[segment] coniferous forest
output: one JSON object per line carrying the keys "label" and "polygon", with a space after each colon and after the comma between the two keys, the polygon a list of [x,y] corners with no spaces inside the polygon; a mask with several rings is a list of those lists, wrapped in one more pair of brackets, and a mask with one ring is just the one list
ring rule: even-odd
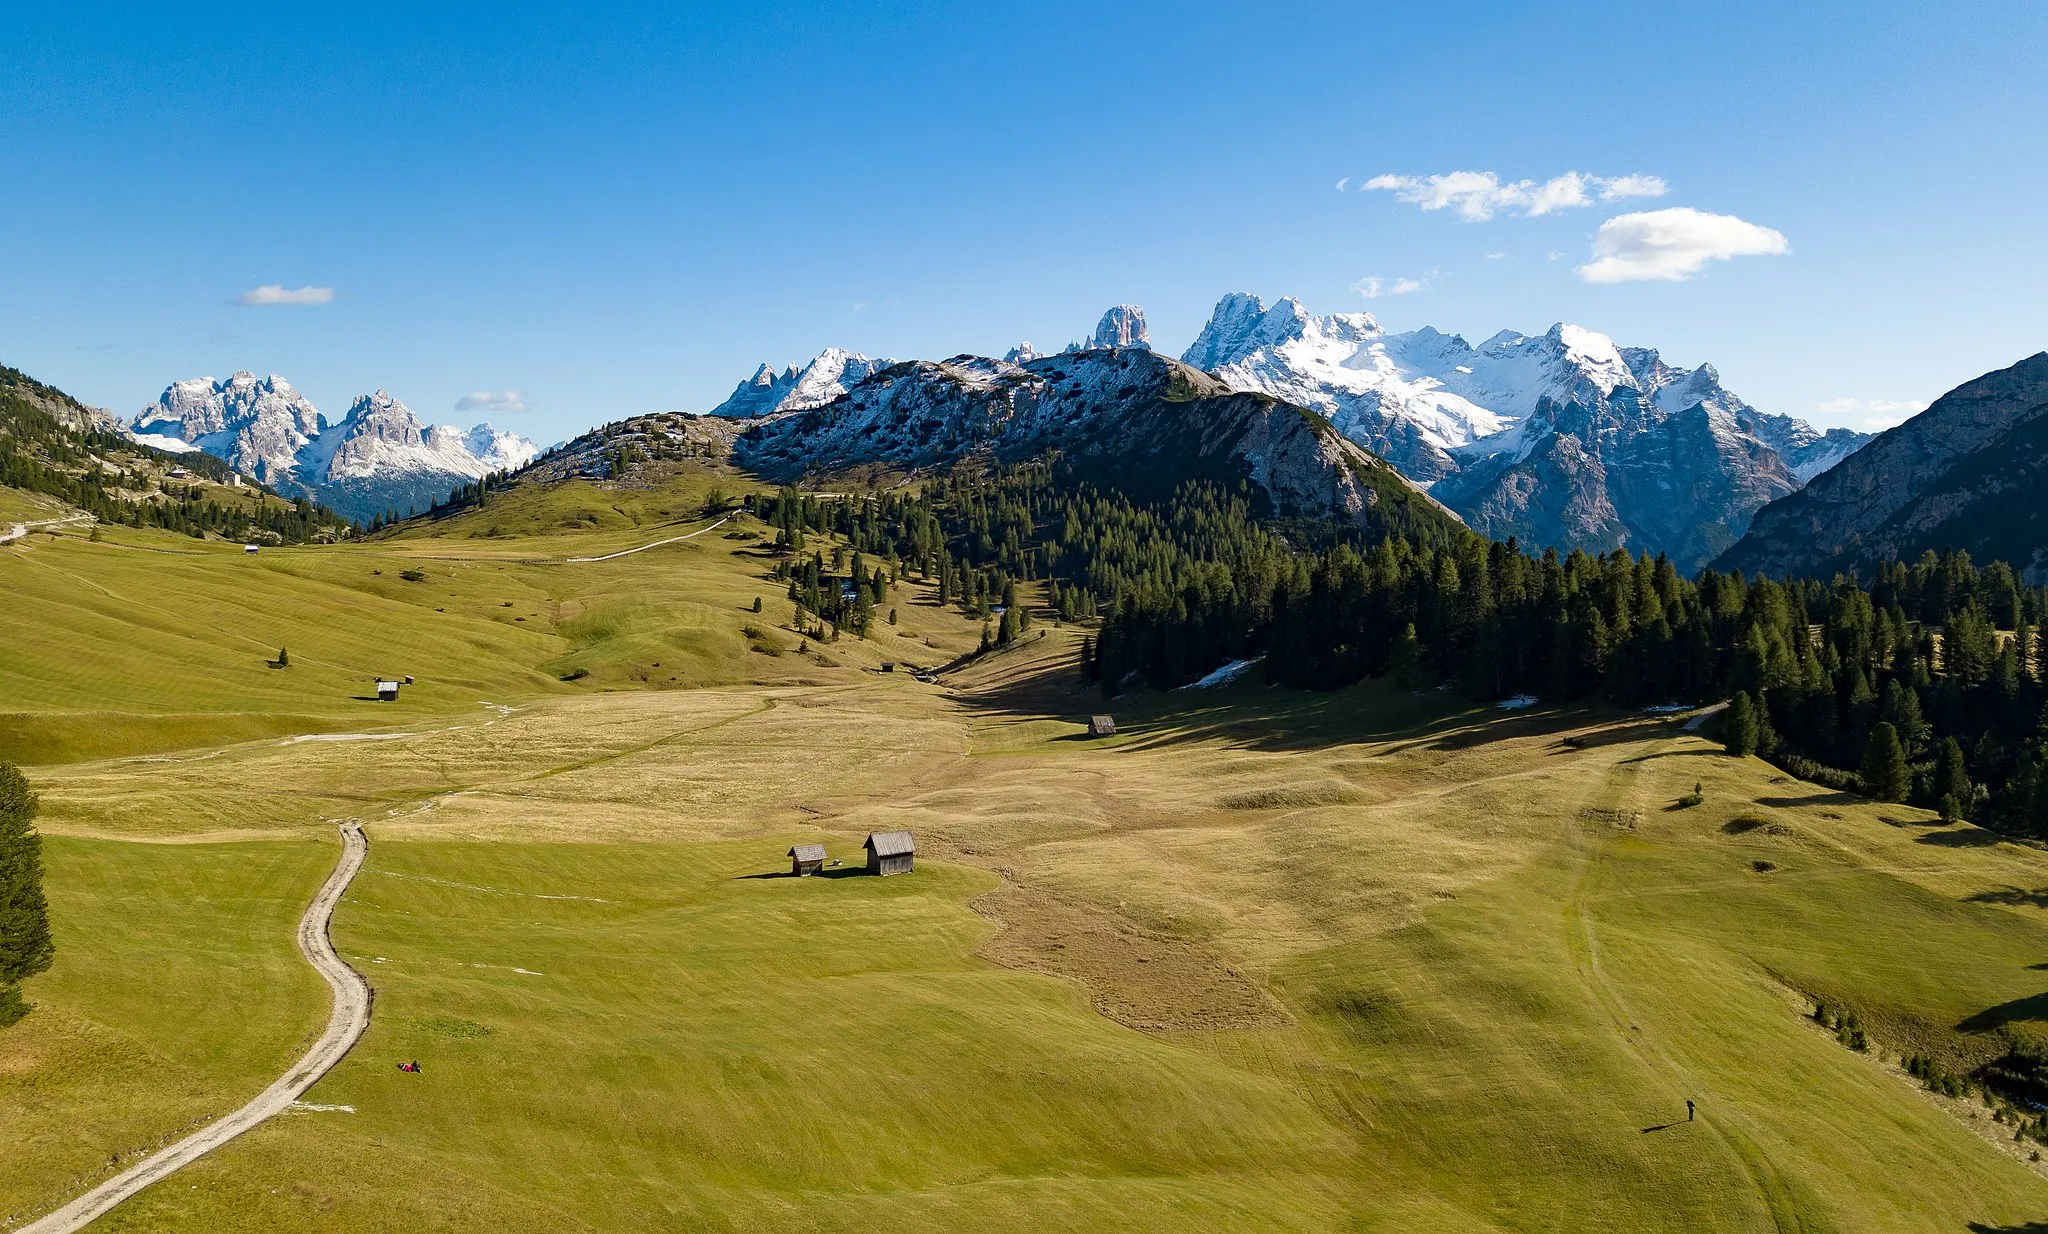
{"label": "coniferous forest", "polygon": [[[788,490],[755,503],[789,557],[781,570],[800,606],[860,633],[899,570],[937,582],[944,602],[1003,621],[992,642],[1009,642],[1021,620],[1005,601],[1020,580],[1043,583],[1051,610],[1066,620],[1101,616],[1100,630],[1085,648],[1081,670],[1107,693],[1182,685],[1233,659],[1260,657],[1272,682],[1321,691],[1384,675],[1411,689],[1446,687],[1486,702],[1525,692],[1551,703],[1731,702],[1720,728],[1731,750],[1759,754],[1805,778],[1889,800],[1904,800],[2013,832],[2048,836],[2048,694],[2039,642],[2048,592],[2024,585],[2005,562],[1980,566],[1961,553],[1884,566],[1872,579],[1752,580],[1709,572],[1688,580],[1662,557],[1524,552],[1516,543],[1432,531],[1366,543],[1317,525],[1270,518],[1251,493],[1190,484],[1165,501],[1143,504],[1077,480],[1052,460],[934,479],[921,492],[824,499]],[[845,535],[861,562],[836,586],[822,556],[805,553],[805,531]]]}

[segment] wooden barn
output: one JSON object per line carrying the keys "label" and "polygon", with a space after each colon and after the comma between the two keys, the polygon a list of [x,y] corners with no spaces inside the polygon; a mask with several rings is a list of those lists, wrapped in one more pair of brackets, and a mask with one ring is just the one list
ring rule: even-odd
{"label": "wooden barn", "polygon": [[791,862],[791,875],[795,877],[804,877],[819,873],[827,857],[825,846],[821,844],[802,844],[791,847],[788,852]]}
{"label": "wooden barn", "polygon": [[1090,718],[1089,729],[1089,736],[1096,738],[1114,736],[1116,732],[1116,726],[1113,717],[1109,715],[1095,715]]}
{"label": "wooden barn", "polygon": [[379,701],[396,701],[399,695],[400,683],[394,680],[380,680],[376,681],[376,693]]}
{"label": "wooden barn", "polygon": [[913,868],[915,845],[913,834],[906,830],[870,833],[863,846],[867,854],[867,869],[870,874],[887,875],[911,872]]}

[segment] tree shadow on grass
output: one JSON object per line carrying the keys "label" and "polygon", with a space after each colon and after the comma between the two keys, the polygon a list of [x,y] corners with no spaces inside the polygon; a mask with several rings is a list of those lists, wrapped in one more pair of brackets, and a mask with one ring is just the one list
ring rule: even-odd
{"label": "tree shadow on grass", "polygon": [[1967,897],[1968,902],[1997,904],[2014,906],[2048,907],[2048,887],[2029,890],[2012,886],[2000,889],[1984,891]]}
{"label": "tree shadow on grass", "polygon": [[1914,838],[1916,843],[1953,848],[1968,848],[1993,846],[2001,842],[2002,838],[1995,833],[1972,825],[1965,824],[1954,829],[1938,831],[1930,831]]}
{"label": "tree shadow on grass", "polygon": [[1816,792],[1805,796],[1781,796],[1759,797],[1755,799],[1758,804],[1771,807],[1790,808],[1809,806],[1859,804],[1866,799],[1839,789]]}
{"label": "tree shadow on grass", "polygon": [[2013,1000],[1991,1007],[1967,1017],[1956,1025],[1957,1031],[1969,1033],[1989,1032],[2016,1021],[2048,1021],[2048,991]]}
{"label": "tree shadow on grass", "polygon": [[[1703,749],[1694,748],[1677,750],[1653,751],[1622,760],[1626,764],[1638,764],[1644,762],[1675,757],[1688,758],[1726,758],[1725,751],[1718,748]],[[1629,732],[1625,740],[1639,740],[1650,734],[1639,731]]]}
{"label": "tree shadow on grass", "polygon": [[1970,1222],[1966,1228],[1974,1234],[2048,1234],[2048,1221],[2031,1221],[2020,1224],[2010,1225],[1998,1225],[1982,1222]]}
{"label": "tree shadow on grass", "polygon": [[803,877],[827,879],[866,876],[868,872],[864,865],[850,865],[817,871],[809,875],[799,876],[786,869],[734,876],[733,881],[792,879]]}

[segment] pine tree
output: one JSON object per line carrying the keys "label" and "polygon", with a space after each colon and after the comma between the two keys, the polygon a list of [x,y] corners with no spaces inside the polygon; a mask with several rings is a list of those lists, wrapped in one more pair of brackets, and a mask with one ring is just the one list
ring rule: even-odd
{"label": "pine tree", "polygon": [[1910,757],[1924,747],[1929,735],[1928,727],[1923,717],[1917,692],[1900,684],[1896,677],[1886,685],[1879,706],[1879,718],[1892,724],[1898,733],[1902,744]]}
{"label": "pine tree", "polygon": [[287,649],[281,646],[276,659],[276,667],[281,668],[288,668],[290,665]]}
{"label": "pine tree", "polygon": [[40,839],[32,826],[39,804],[26,779],[13,764],[0,761],[0,1029],[12,1025],[28,1013],[29,1008],[20,995],[19,982],[48,969],[54,952],[43,890]]}
{"label": "pine tree", "polygon": [[1937,757],[1932,792],[1937,808],[1944,819],[1951,822],[1961,820],[1974,798],[1974,786],[1969,777],[1962,748],[1953,736],[1943,740],[1937,748]]}
{"label": "pine tree", "polygon": [[1405,626],[1393,645],[1389,660],[1389,670],[1397,685],[1410,689],[1418,688],[1422,684],[1421,651],[1414,624],[1410,623]]}
{"label": "pine tree", "polygon": [[1757,711],[1747,691],[1737,690],[1722,720],[1722,740],[1729,754],[1740,757],[1757,753],[1759,730]]}
{"label": "pine tree", "polygon": [[1881,721],[1872,727],[1866,746],[1861,774],[1865,794],[1876,800],[1894,802],[1903,799],[1909,788],[1909,774],[1903,749],[1900,744],[1897,731],[1890,723]]}

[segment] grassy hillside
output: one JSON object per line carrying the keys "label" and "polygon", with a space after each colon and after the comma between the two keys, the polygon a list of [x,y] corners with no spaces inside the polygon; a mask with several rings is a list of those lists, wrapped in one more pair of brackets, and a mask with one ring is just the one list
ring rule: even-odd
{"label": "grassy hillside", "polygon": [[[802,637],[786,629],[792,609],[770,578],[761,524],[741,515],[718,526],[701,512],[712,488],[738,493],[734,478],[707,469],[653,486],[525,485],[487,507],[359,543],[268,547],[252,557],[239,545],[120,527],[35,535],[0,551],[0,576],[14,601],[0,616],[0,672],[10,684],[0,711],[0,757],[39,764],[191,748],[271,736],[380,730],[435,717],[479,715],[482,704],[612,689],[673,688],[854,673],[887,659],[940,664],[972,646],[979,629],[906,584],[898,597],[906,619],[864,642],[834,644],[829,655],[795,655]],[[388,675],[417,677],[398,704],[377,704],[371,682]],[[691,538],[605,561],[572,561],[692,534]]]}

